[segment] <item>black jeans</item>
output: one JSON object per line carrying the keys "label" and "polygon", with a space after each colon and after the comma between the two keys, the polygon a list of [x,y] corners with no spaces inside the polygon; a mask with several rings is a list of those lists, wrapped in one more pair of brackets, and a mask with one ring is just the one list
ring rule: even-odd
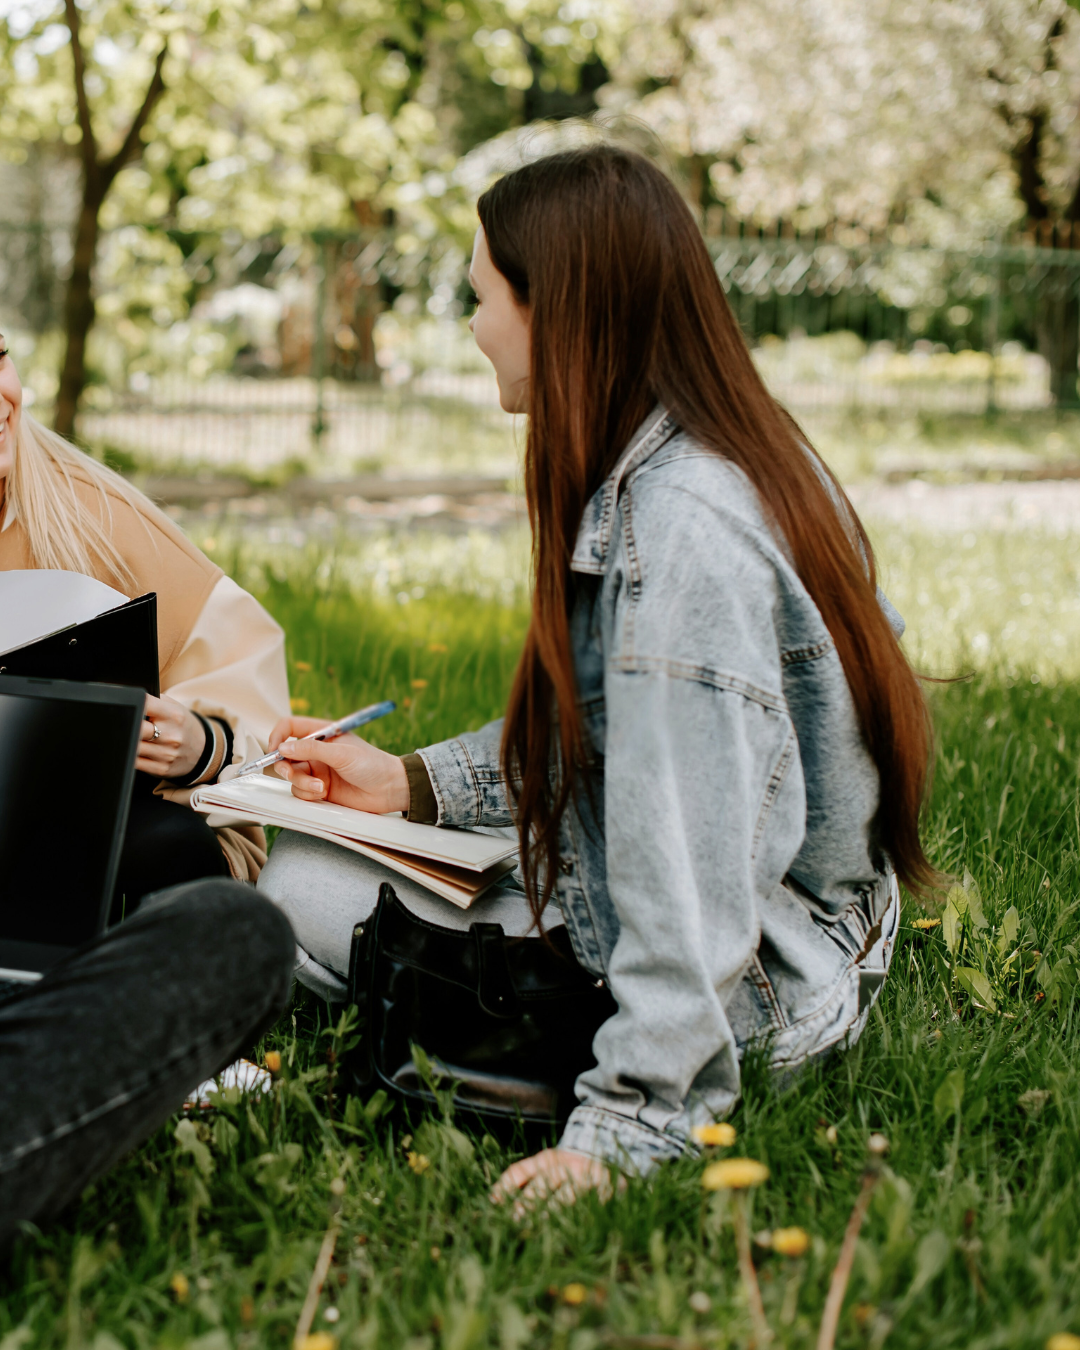
{"label": "black jeans", "polygon": [[58,965],[26,993],[0,1007],[0,1250],[9,1244],[20,1220],[47,1220],[127,1152],[135,1148],[179,1108],[190,1089],[221,1070],[273,1023],[285,1006],[291,985],[295,945],[289,922],[276,907],[239,882],[215,879],[190,883],[151,897],[136,916]]}
{"label": "black jeans", "polygon": [[136,773],[110,915],[110,923],[116,923],[135,914],[143,897],[151,893],[204,877],[228,877],[229,869],[215,834],[202,815],[185,806],[154,795],[153,790],[159,780],[143,773]]}

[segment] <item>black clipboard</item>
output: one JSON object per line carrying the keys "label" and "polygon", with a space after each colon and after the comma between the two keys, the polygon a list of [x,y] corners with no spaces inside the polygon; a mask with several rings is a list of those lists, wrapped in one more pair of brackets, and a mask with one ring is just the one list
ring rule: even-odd
{"label": "black clipboard", "polygon": [[0,654],[0,674],[139,687],[156,697],[160,694],[157,635],[156,592],[150,592],[82,623],[69,626],[22,646]]}

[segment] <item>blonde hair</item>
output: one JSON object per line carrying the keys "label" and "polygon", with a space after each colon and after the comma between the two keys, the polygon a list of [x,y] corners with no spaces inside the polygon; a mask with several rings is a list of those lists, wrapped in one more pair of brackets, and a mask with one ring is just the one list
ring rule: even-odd
{"label": "blonde hair", "polygon": [[[94,576],[104,572],[106,581],[130,592],[136,579],[111,538],[112,514],[110,494],[119,496],[139,511],[142,496],[120,476],[29,416],[24,409],[19,421],[13,469],[6,483],[7,508],[24,525],[34,566],[44,570],[65,570]],[[99,493],[101,509],[99,516],[78,497],[76,479],[88,481]]]}

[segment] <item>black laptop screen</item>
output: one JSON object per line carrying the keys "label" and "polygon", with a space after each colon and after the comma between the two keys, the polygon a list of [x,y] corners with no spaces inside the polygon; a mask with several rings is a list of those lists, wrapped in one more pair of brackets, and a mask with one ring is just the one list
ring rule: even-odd
{"label": "black laptop screen", "polygon": [[95,936],[101,918],[116,827],[128,788],[133,709],[127,706],[52,697],[32,697],[0,692],[0,941],[73,947]]}

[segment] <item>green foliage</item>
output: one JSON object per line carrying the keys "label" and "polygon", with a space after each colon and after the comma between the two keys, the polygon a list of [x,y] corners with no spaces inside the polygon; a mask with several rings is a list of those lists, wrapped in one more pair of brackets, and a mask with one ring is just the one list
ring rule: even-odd
{"label": "green foliage", "polygon": [[[891,975],[860,1043],[786,1081],[772,1077],[760,1053],[747,1060],[737,1151],[768,1163],[771,1179],[754,1194],[753,1231],[801,1224],[813,1241],[798,1261],[756,1248],[765,1308],[784,1346],[811,1346],[873,1128],[893,1143],[860,1240],[838,1345],[1037,1350],[1054,1331],[1080,1331],[1080,1095],[1075,1069],[1080,1046],[1075,987],[1080,840],[1077,810],[1080,687],[983,678],[934,692],[940,751],[928,832],[932,853],[957,879],[930,915],[907,903]],[[385,1099],[342,1102],[334,1075],[356,1026],[304,994],[253,1054],[277,1049],[283,1066],[265,1097],[221,1093],[214,1112],[168,1124],[43,1233],[24,1236],[0,1282],[0,1347],[241,1347],[289,1345],[341,1179],[341,1233],[315,1325],[349,1347],[403,1346],[404,1350],[591,1350],[620,1336],[663,1336],[712,1347],[746,1347],[750,1334],[726,1208],[702,1202],[700,1161],[678,1161],[602,1203],[590,1195],[568,1210],[539,1211],[522,1228],[487,1196],[514,1151],[459,1129],[442,1109],[406,1122],[385,1111]],[[524,628],[523,606],[434,590],[403,605],[296,575],[264,576],[263,597],[288,630],[295,687],[316,712],[339,713],[377,696],[413,697],[409,710],[375,725],[385,746],[398,751],[498,715]],[[969,975],[986,978],[994,1007]]]}

